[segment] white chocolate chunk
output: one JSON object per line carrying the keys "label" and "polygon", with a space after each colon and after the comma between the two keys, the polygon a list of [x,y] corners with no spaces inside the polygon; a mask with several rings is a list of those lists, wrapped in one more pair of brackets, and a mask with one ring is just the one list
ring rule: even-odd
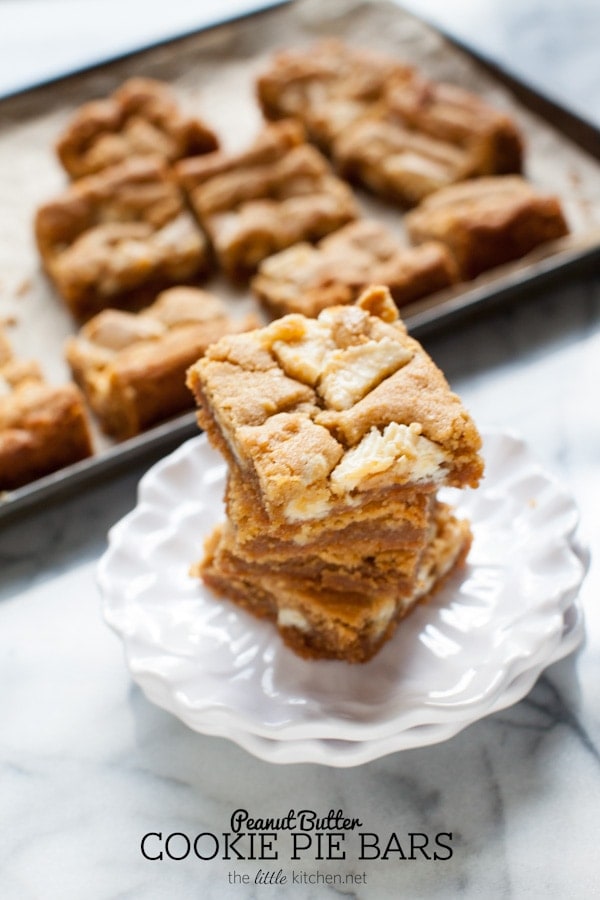
{"label": "white chocolate chunk", "polygon": [[326,488],[318,489],[312,488],[310,494],[304,494],[296,496],[286,504],[285,511],[285,517],[288,522],[297,522],[324,518],[329,514],[331,507],[331,498],[329,492]]}
{"label": "white chocolate chunk", "polygon": [[368,319],[368,313],[361,307],[352,305],[344,307],[340,315],[340,309],[336,307],[324,309],[319,315],[318,320],[328,327],[332,332],[342,324],[348,332],[360,335],[364,332],[365,326]]}
{"label": "white chocolate chunk", "polygon": [[441,467],[446,460],[446,456],[436,444],[421,435],[421,426],[414,422],[409,426],[392,422],[381,432],[374,427],[365,435],[358,445],[348,451],[332,473],[330,480],[332,490],[337,494],[352,491],[371,476],[393,469],[394,476],[402,482],[407,481],[418,482],[436,480],[441,475]]}
{"label": "white chocolate chunk", "polygon": [[82,329],[82,336],[92,343],[114,351],[119,351],[142,340],[155,339],[163,335],[166,327],[160,322],[147,316],[138,316],[123,311],[108,309],[99,314]]}
{"label": "white chocolate chunk", "polygon": [[[392,338],[384,337],[379,340],[362,341],[342,348],[337,347],[333,335],[334,327],[339,326],[338,317],[326,309],[317,320],[306,320],[302,336],[292,342],[278,339],[273,342],[272,350],[281,366],[287,375],[317,388],[329,408],[340,410],[348,409],[384,379],[390,375],[412,358],[413,353]],[[344,309],[344,326],[355,327],[362,322],[365,314],[362,310]]]}
{"label": "white chocolate chunk", "polygon": [[272,349],[279,363],[287,375],[312,386],[316,384],[324,369],[328,355],[335,347],[331,337],[329,329],[317,320],[307,320],[305,333],[303,337],[291,343],[279,339],[273,343]]}
{"label": "white chocolate chunk", "polygon": [[259,267],[260,273],[276,279],[287,278],[293,275],[303,274],[306,269],[312,270],[315,260],[321,259],[319,252],[311,245],[307,243],[299,243],[266,258]]}
{"label": "white chocolate chunk", "polygon": [[393,176],[403,176],[408,173],[416,177],[419,176],[436,180],[445,180],[448,176],[449,169],[448,164],[439,160],[409,151],[406,151],[400,154],[389,157],[383,164],[384,171]]}
{"label": "white chocolate chunk", "polygon": [[377,341],[370,341],[364,344],[353,345],[343,350],[335,350],[327,355],[326,362],[317,390],[324,399],[328,407],[339,411],[349,409],[372,389],[387,377],[409,362],[413,354],[399,343],[388,338]]}
{"label": "white chocolate chunk", "polygon": [[393,600],[389,600],[382,606],[371,620],[371,637],[379,637],[385,630],[396,613],[396,604]]}
{"label": "white chocolate chunk", "polygon": [[445,525],[444,534],[434,538],[419,565],[412,598],[417,599],[426,595],[433,589],[434,584],[449,572],[456,563],[457,553],[464,545],[464,536],[461,541],[461,532],[463,532],[463,523],[457,518]]}
{"label": "white chocolate chunk", "polygon": [[284,628],[288,628],[292,627],[302,631],[309,631],[310,627],[305,617],[297,610],[290,608],[281,608],[278,613],[277,622],[278,626]]}

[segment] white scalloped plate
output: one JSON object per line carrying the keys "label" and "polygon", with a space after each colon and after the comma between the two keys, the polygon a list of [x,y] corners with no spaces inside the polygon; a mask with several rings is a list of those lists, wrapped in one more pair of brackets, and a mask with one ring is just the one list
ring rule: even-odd
{"label": "white scalloped plate", "polygon": [[485,435],[486,478],[477,492],[446,491],[446,496],[473,524],[474,540],[466,569],[404,621],[392,640],[367,665],[302,660],[285,647],[271,623],[257,620],[229,602],[218,600],[198,580],[188,577],[189,565],[201,556],[203,539],[223,516],[224,462],[200,435],[152,468],[140,483],[138,507],[110,531],[109,548],[98,566],[106,620],[123,638],[131,674],[151,700],[175,714],[196,731],[231,738],[258,756],[276,762],[317,762],[333,765],[353,765],[388,753],[446,739],[473,722],[524,697],[546,665],[574,650],[583,632],[575,599],[586,569],[572,542],[578,518],[572,498],[541,469],[523,442],[507,434]]}
{"label": "white scalloped plate", "polygon": [[[408,729],[399,735],[368,741],[317,740],[279,741],[260,737],[249,732],[230,730],[227,736],[256,756],[267,761],[280,764],[297,762],[326,764],[338,767],[350,767],[368,762],[399,750],[420,747],[448,740],[464,728],[468,723],[458,721],[453,723],[433,723]],[[552,653],[546,648],[541,662],[517,676],[492,705],[479,718],[498,712],[516,703],[528,694],[542,672],[547,666],[572,652],[579,644],[583,635],[583,621],[580,609],[573,603],[565,617],[565,631],[562,639]]]}

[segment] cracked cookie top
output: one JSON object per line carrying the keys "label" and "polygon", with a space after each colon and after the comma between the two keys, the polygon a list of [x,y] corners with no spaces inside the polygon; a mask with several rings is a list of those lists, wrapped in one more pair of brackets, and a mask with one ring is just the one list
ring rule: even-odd
{"label": "cracked cookie top", "polygon": [[153,79],[137,77],[127,80],[109,97],[90,101],[79,108],[58,139],[56,150],[61,163],[72,178],[77,178],[98,172],[132,157],[153,156],[171,163],[180,158],[214,151],[218,146],[218,138],[201,119],[187,115],[181,111],[174,95],[165,83]]}
{"label": "cracked cookie top", "polygon": [[373,492],[418,485],[426,489],[443,484],[476,486],[481,475],[480,438],[474,423],[438,369],[420,345],[408,335],[386,287],[370,287],[354,305],[327,308],[314,320],[294,313],[247,334],[226,337],[208,349],[206,356],[189,371],[188,382],[200,403],[199,422],[242,470],[257,479],[266,509],[278,509],[288,521],[324,517],[339,501],[352,505]]}

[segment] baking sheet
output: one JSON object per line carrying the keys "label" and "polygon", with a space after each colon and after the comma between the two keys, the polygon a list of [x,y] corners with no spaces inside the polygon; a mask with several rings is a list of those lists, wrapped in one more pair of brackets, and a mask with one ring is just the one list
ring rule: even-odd
{"label": "baking sheet", "polygon": [[[70,377],[61,352],[65,338],[77,328],[41,271],[32,233],[33,213],[40,204],[61,191],[68,180],[54,157],[53,142],[77,107],[88,100],[108,94],[131,75],[142,75],[169,81],[184,106],[198,112],[216,129],[225,148],[233,151],[247,146],[262,124],[254,93],[254,80],[276,48],[305,45],[331,34],[416,64],[430,77],[448,80],[472,89],[515,117],[527,139],[526,176],[537,185],[560,195],[573,233],[568,239],[540,249],[520,262],[493,271],[472,282],[405,307],[402,314],[414,335],[436,327],[443,327],[476,309],[485,309],[508,297],[526,292],[530,286],[585,266],[600,266],[600,163],[559,130],[524,106],[486,68],[431,28],[391,3],[345,0],[303,0],[198,33],[0,102],[0,187],[4,203],[0,223],[0,317],[11,325],[7,332],[18,357],[39,359],[48,380],[58,384]],[[12,513],[67,488],[72,488],[152,451],[157,453],[195,431],[194,416],[190,413],[117,446],[95,431],[96,456],[0,497],[0,516]],[[402,213],[397,209],[359,192],[359,200],[365,214],[376,216],[402,236]],[[234,314],[242,315],[255,305],[248,292],[233,289],[217,276],[205,285],[227,299]]]}

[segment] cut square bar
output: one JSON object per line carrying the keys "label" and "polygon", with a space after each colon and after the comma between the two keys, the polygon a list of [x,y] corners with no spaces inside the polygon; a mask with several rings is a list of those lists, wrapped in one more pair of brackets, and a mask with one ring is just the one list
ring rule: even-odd
{"label": "cut square bar", "polygon": [[6,341],[0,337],[0,442],[0,491],[13,490],[41,477],[90,456],[92,452],[91,439],[82,395],[75,385],[69,384],[54,386],[45,382],[36,363],[14,359]]}
{"label": "cut square bar", "polygon": [[495,266],[518,259],[541,244],[565,236],[569,230],[557,197],[541,194],[521,177],[508,175],[476,179],[447,188],[427,198],[421,205],[406,216],[406,227],[411,240],[417,244],[434,240],[444,242],[453,254],[463,278],[473,278],[482,272]]}
{"label": "cut square bar", "polygon": [[218,148],[218,139],[210,128],[199,118],[185,115],[180,109],[174,95],[166,84],[149,78],[131,78],[125,82],[108,98],[90,101],[79,108],[58,139],[57,154],[63,166],[72,178],[79,178],[96,172],[135,156],[156,156],[170,164],[181,158],[213,151]]}
{"label": "cut square bar", "polygon": [[310,138],[326,152],[331,152],[335,138],[348,125],[360,118],[385,96],[387,84],[393,79],[400,81],[410,77],[412,68],[384,55],[352,47],[337,39],[325,39],[305,48],[284,50],[274,55],[269,65],[257,80],[257,94],[265,116],[270,119],[295,118],[302,122]]}
{"label": "cut square bar", "polygon": [[176,287],[163,292],[152,305],[138,314],[111,309],[104,310],[85,324],[79,333],[66,342],[66,356],[74,377],[83,390],[92,409],[98,418],[103,431],[119,439],[130,437],[171,416],[191,408],[194,404],[185,383],[186,369],[201,356],[209,345],[228,333],[245,330],[258,326],[259,320],[250,314],[239,320],[232,319],[221,300],[205,291],[189,287]]}
{"label": "cut square bar", "polygon": [[446,246],[438,242],[428,242],[416,248],[407,248],[384,226],[373,220],[359,220],[344,227],[323,239],[315,246],[302,242],[262,261],[252,282],[253,291],[270,313],[277,316],[295,312],[313,318],[329,306],[352,303],[368,285],[374,282],[387,285],[396,304],[400,307],[449,286],[458,280],[458,268]]}
{"label": "cut square bar", "polygon": [[294,522],[325,517],[341,509],[361,507],[377,498],[401,497],[406,490],[435,490],[440,484],[475,485],[481,474],[480,439],[474,424],[436,366],[416,341],[409,337],[386,288],[373,288],[364,293],[356,305],[325,309],[316,320],[292,314],[248,334],[229,336],[208,349],[206,356],[191,368],[187,379],[199,405],[199,422],[232,466],[236,464],[253,485],[273,522]]}
{"label": "cut square bar", "polygon": [[37,242],[46,270],[74,316],[82,320],[108,306],[139,306],[152,301],[159,291],[174,284],[194,283],[207,273],[209,259],[207,242],[184,203],[180,190],[166,166],[155,159],[136,158],[74,182],[60,197],[47,203],[38,210],[35,225]]}
{"label": "cut square bar", "polygon": [[358,210],[350,188],[334,175],[328,162],[317,149],[305,143],[303,129],[295,122],[283,121],[266,127],[247,151],[234,155],[219,152],[181,161],[176,168],[181,183],[199,220],[211,240],[218,262],[230,278],[243,281],[249,277],[264,258],[299,241],[315,242],[358,216]]}
{"label": "cut square bar", "polygon": [[339,133],[333,148],[333,157],[337,168],[344,177],[361,184],[382,197],[405,206],[413,206],[433,192],[477,174],[474,155],[468,150],[403,127],[390,120],[384,110],[359,119]]}
{"label": "cut square bar", "polygon": [[473,156],[476,173],[482,175],[517,173],[522,169],[524,145],[519,128],[508,114],[495,108],[472,92],[451,84],[432,81],[413,71],[409,77],[394,77],[388,84],[385,95],[385,102],[393,119],[405,127],[465,149]]}

